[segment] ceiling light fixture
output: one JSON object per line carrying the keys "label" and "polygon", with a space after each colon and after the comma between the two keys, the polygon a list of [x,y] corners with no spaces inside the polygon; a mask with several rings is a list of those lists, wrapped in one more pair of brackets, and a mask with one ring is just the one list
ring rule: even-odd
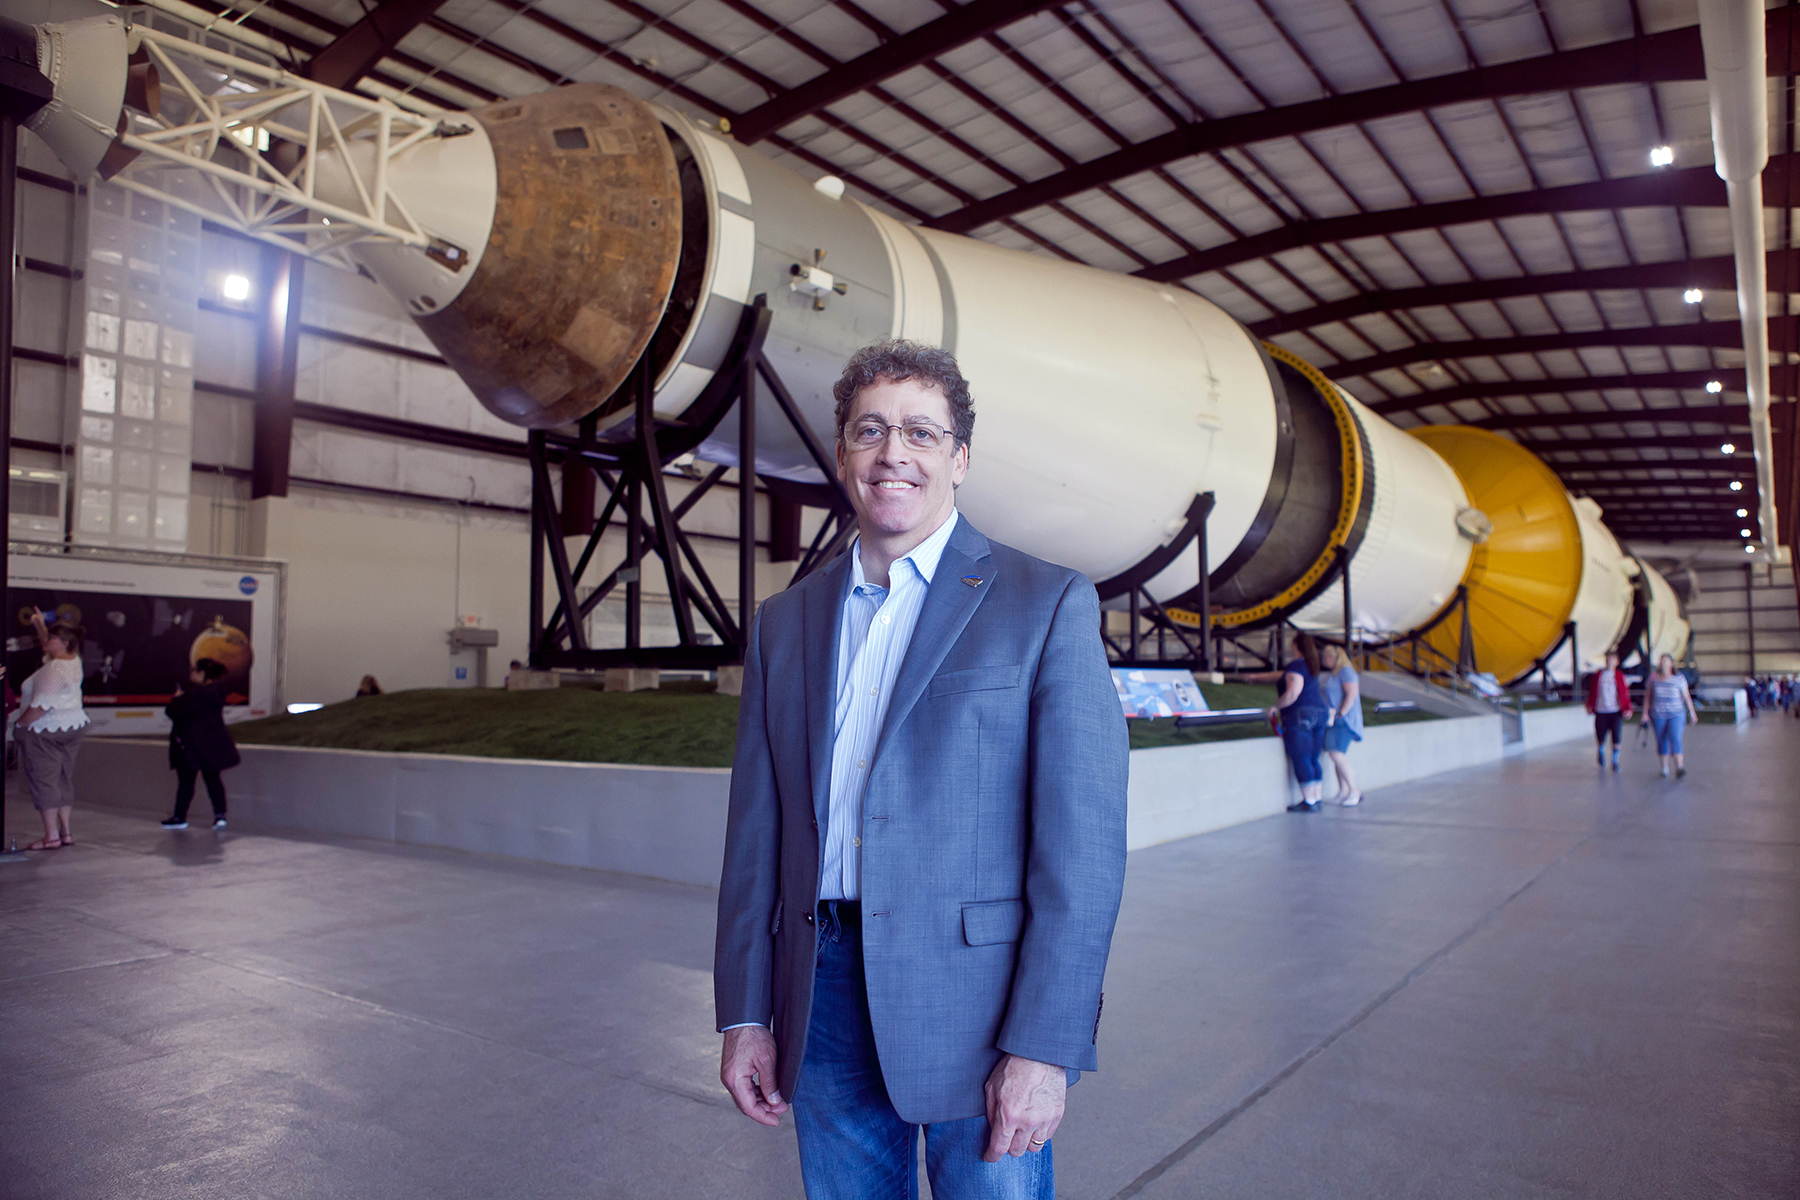
{"label": "ceiling light fixture", "polygon": [[1754,553],[1754,546],[1750,545],[1745,545],[1744,549],[1746,553]]}
{"label": "ceiling light fixture", "polygon": [[1741,491],[1743,486],[1743,484],[1739,481],[1732,481],[1729,485],[1730,490],[1734,492]]}
{"label": "ceiling light fixture", "polygon": [[1736,516],[1740,518],[1747,517],[1748,513],[1747,509],[1740,508],[1736,510]]}
{"label": "ceiling light fixture", "polygon": [[1735,444],[1727,442],[1722,444],[1720,449],[1723,454],[1730,455],[1735,453]]}
{"label": "ceiling light fixture", "polygon": [[1689,304],[1699,304],[1703,298],[1703,292],[1697,288],[1689,288],[1683,294],[1684,301]]}
{"label": "ceiling light fixture", "polygon": [[1723,389],[1722,381],[1712,380],[1705,383],[1705,391],[1710,394],[1720,394]]}
{"label": "ceiling light fixture", "polygon": [[234,273],[226,275],[222,283],[221,290],[223,296],[228,300],[236,302],[241,302],[249,298],[250,290],[250,281],[246,276]]}
{"label": "ceiling light fixture", "polygon": [[1674,158],[1674,153],[1672,147],[1664,145],[1653,148],[1650,152],[1650,164],[1654,167],[1663,167],[1672,165]]}
{"label": "ceiling light fixture", "polygon": [[1739,530],[1742,537],[1748,538],[1752,536],[1752,532],[1749,528]]}

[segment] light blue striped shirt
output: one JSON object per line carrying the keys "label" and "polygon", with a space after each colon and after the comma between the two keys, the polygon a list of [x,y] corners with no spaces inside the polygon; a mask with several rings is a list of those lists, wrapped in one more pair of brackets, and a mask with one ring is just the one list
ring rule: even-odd
{"label": "light blue striped shirt", "polygon": [[859,899],[862,809],[868,774],[898,673],[904,660],[933,577],[959,516],[954,512],[930,537],[890,567],[888,589],[867,582],[860,561],[860,539],[851,545],[851,575],[842,608],[837,654],[833,749],[827,822],[820,876],[820,899]]}

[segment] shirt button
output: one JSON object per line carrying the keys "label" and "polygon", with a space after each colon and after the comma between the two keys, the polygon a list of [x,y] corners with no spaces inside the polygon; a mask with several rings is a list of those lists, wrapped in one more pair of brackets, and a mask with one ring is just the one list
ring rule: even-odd
{"label": "shirt button", "polygon": [[882,623],[886,625],[890,623],[890,616],[887,614],[883,614],[881,618]]}
{"label": "shirt button", "polygon": [[878,695],[878,687],[872,686],[870,690],[870,695],[873,697]]}
{"label": "shirt button", "polygon": [[867,765],[867,759],[862,759],[864,760],[859,760],[858,767],[860,769],[866,769]]}
{"label": "shirt button", "polygon": [[852,845],[859,848],[861,844],[861,837],[856,837],[852,839]]}

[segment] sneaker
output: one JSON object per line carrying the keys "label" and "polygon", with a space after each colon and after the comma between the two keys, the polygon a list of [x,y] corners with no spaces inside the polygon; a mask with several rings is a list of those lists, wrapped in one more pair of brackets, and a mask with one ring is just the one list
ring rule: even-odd
{"label": "sneaker", "polygon": [[1620,771],[1620,765],[1619,761],[1616,757],[1612,763],[1611,770],[1616,773]]}
{"label": "sneaker", "polygon": [[1678,779],[1685,778],[1687,772],[1684,766],[1677,769],[1676,776]]}
{"label": "sneaker", "polygon": [[1666,780],[1669,776],[1669,769],[1665,766],[1660,769],[1660,777]]}
{"label": "sneaker", "polygon": [[1597,765],[1604,767],[1605,765],[1605,759],[1604,750],[1597,750],[1596,758]]}
{"label": "sneaker", "polygon": [[178,820],[174,818],[170,818],[162,821],[161,826],[166,829],[173,830],[185,830],[189,828],[188,822],[184,820]]}
{"label": "sneaker", "polygon": [[1319,811],[1320,807],[1319,802],[1302,800],[1288,806],[1286,811],[1300,813],[1313,813]]}
{"label": "sneaker", "polygon": [[1336,802],[1343,807],[1350,807],[1359,805],[1362,799],[1361,792],[1355,792]]}
{"label": "sneaker", "polygon": [[212,823],[213,830],[221,830],[227,828],[227,822],[225,817],[221,816],[216,816]]}

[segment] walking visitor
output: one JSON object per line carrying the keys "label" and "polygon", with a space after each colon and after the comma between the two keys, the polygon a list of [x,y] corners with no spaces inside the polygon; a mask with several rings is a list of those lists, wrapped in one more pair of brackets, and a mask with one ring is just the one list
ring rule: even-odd
{"label": "walking visitor", "polygon": [[1656,737],[1662,777],[1668,778],[1672,761],[1678,779],[1686,776],[1683,746],[1683,734],[1687,724],[1699,721],[1686,677],[1676,673],[1673,657],[1667,653],[1660,657],[1657,672],[1647,681],[1644,705],[1645,721],[1653,727]]}
{"label": "walking visitor", "polygon": [[1607,651],[1604,668],[1590,678],[1585,709],[1593,715],[1597,750],[1597,764],[1605,768],[1605,745],[1609,735],[1612,742],[1612,771],[1618,772],[1622,724],[1632,716],[1633,711],[1627,679],[1619,667],[1620,657],[1616,651]]}
{"label": "walking visitor", "polygon": [[172,723],[169,741],[169,763],[177,773],[177,789],[173,815],[161,823],[165,829],[179,830],[188,828],[187,814],[195,793],[196,775],[204,779],[213,814],[212,828],[226,828],[227,796],[220,772],[239,764],[240,755],[223,717],[225,694],[219,681],[226,673],[226,667],[212,659],[202,657],[194,662],[187,685],[178,689],[165,710]]}

